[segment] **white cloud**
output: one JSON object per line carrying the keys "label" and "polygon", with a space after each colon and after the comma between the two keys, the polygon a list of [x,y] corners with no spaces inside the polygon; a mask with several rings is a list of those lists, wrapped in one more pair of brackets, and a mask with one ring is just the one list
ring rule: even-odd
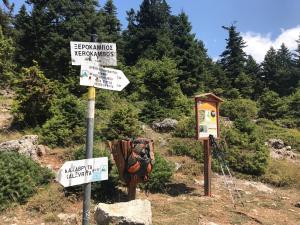
{"label": "white cloud", "polygon": [[296,40],[300,39],[299,38],[300,32],[300,24],[299,26],[289,29],[285,30],[281,28],[281,34],[274,40],[271,39],[271,33],[265,34],[250,32],[243,33],[241,34],[247,45],[248,46],[244,49],[247,54],[252,55],[257,62],[262,62],[266,53],[270,48],[272,46],[276,49],[278,49],[283,42],[287,47],[289,49],[292,51],[296,49],[297,45]]}

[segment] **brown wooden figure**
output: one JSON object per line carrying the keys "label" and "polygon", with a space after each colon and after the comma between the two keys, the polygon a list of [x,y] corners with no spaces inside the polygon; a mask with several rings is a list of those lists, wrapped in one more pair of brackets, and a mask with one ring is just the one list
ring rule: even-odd
{"label": "brown wooden figure", "polygon": [[147,181],[148,177],[152,170],[154,162],[154,143],[152,140],[145,138],[138,138],[131,140],[127,140],[113,141],[108,143],[115,162],[118,170],[120,179],[126,183],[128,190],[128,200],[134,200],[136,196],[136,187],[138,183],[145,182]]}
{"label": "brown wooden figure", "polygon": [[220,132],[219,109],[219,104],[224,101],[215,95],[211,93],[207,93],[195,96],[195,105],[196,127],[196,140],[203,140],[204,152],[204,192],[205,196],[211,196],[211,150],[209,140],[209,135],[213,135],[216,139],[220,139]]}

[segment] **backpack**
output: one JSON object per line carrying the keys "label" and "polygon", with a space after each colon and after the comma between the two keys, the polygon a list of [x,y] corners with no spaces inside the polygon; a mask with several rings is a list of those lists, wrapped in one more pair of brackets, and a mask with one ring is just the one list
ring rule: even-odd
{"label": "backpack", "polygon": [[154,155],[153,148],[154,144],[152,140],[145,138],[136,138],[138,139],[133,139],[131,142],[131,151],[128,156],[126,162],[126,172],[129,176],[130,180],[137,183],[141,181],[147,181],[151,172],[153,168],[154,160]]}

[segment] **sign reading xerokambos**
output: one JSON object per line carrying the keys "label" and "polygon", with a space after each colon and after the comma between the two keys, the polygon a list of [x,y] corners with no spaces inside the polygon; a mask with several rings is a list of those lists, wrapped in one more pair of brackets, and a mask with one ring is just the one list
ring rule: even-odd
{"label": "sign reading xerokambos", "polygon": [[71,53],[72,65],[83,65],[89,62],[93,62],[97,63],[102,66],[117,66],[117,57],[116,44],[114,43],[107,43],[85,42],[75,42],[71,41],[70,44],[71,49]]}

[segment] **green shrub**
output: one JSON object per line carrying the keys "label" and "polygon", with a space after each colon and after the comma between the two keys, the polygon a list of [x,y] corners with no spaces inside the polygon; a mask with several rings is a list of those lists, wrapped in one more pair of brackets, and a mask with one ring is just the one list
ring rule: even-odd
{"label": "green shrub", "polygon": [[300,131],[296,129],[291,129],[283,128],[278,126],[273,122],[269,120],[265,119],[258,119],[256,124],[257,124],[259,134],[260,134],[265,141],[266,141],[271,138],[278,138],[283,140],[285,144],[292,146],[292,148],[300,152]]}
{"label": "green shrub", "polygon": [[178,137],[187,138],[191,138],[195,137],[196,133],[195,129],[196,125],[196,121],[195,116],[193,113],[192,115],[188,117],[184,117],[180,120],[179,121],[176,128],[174,132],[174,136]]}
{"label": "green shrub", "polygon": [[258,110],[255,102],[249,99],[231,99],[233,100],[228,100],[221,104],[220,111],[220,115],[225,117],[229,117],[232,120],[234,120],[238,118],[255,119],[257,116],[257,112]]}
{"label": "green shrub", "polygon": [[253,175],[261,175],[265,173],[268,163],[269,156],[269,152],[267,148],[264,144],[264,139],[262,138],[258,128],[254,123],[248,120],[244,119],[239,119],[234,122],[234,127],[230,129],[224,131],[223,135],[227,144],[226,153],[226,159],[230,167],[234,170],[239,172],[248,174]]}
{"label": "green shrub", "polygon": [[259,117],[261,117],[269,119],[277,119],[282,117],[287,111],[287,107],[288,107],[286,103],[283,99],[279,97],[278,93],[277,93],[273,91],[267,91],[260,97],[258,101],[260,110],[259,111]]}
{"label": "green shrub", "polygon": [[[95,147],[94,145],[93,153],[93,157],[95,158],[100,157],[108,157],[109,174],[108,178],[109,179],[104,181],[94,182],[92,184],[92,197],[94,200],[101,201],[105,201],[109,202],[110,201],[115,197],[116,193],[116,189],[118,182],[118,174],[116,166],[112,164],[110,152],[104,148],[99,146],[97,143]],[[81,146],[75,150],[73,155],[75,160],[78,160],[85,159],[85,146]],[[82,190],[82,185],[78,185],[78,186],[69,187],[65,189],[68,195],[69,194],[73,194],[77,195],[81,194]]]}
{"label": "green shrub", "polygon": [[35,65],[31,67],[23,69],[21,73],[21,77],[16,84],[16,101],[13,110],[15,118],[13,123],[22,127],[27,126],[32,127],[41,126],[45,121],[51,117],[50,107],[54,98],[55,98],[58,91],[58,87],[57,83],[51,81],[45,77],[36,62]]}
{"label": "green shrub", "polygon": [[138,117],[138,113],[136,109],[129,105],[125,106],[123,107],[114,112],[107,126],[107,128],[103,129],[103,134],[105,138],[109,140],[118,139],[130,138],[135,137],[141,134],[142,133],[142,129],[139,122]]}
{"label": "green shrub", "polygon": [[51,110],[53,117],[46,122],[42,127],[41,131],[42,137],[42,141],[47,144],[51,146],[68,146],[74,144],[79,144],[84,142],[85,138],[85,121],[86,116],[85,113],[86,109],[86,105],[76,97],[70,94],[64,98],[55,100],[51,108]]}
{"label": "green shrub", "polygon": [[145,183],[140,184],[140,187],[145,190],[147,190],[153,192],[157,192],[164,191],[166,184],[169,182],[174,170],[174,168],[172,164],[166,160],[160,155],[157,152],[155,155],[155,162],[153,170],[149,176],[149,180]]}
{"label": "green shrub", "polygon": [[29,158],[14,152],[0,152],[0,210],[2,210],[9,206],[10,203],[15,202],[23,203],[26,202],[27,198],[33,195],[39,186],[42,185],[47,184],[54,176],[49,169],[41,167],[40,165]]}
{"label": "green shrub", "polygon": [[188,156],[197,161],[202,163],[203,161],[203,147],[200,141],[193,139],[177,139],[173,141],[172,146],[170,150],[170,153],[174,155],[181,156]]}

